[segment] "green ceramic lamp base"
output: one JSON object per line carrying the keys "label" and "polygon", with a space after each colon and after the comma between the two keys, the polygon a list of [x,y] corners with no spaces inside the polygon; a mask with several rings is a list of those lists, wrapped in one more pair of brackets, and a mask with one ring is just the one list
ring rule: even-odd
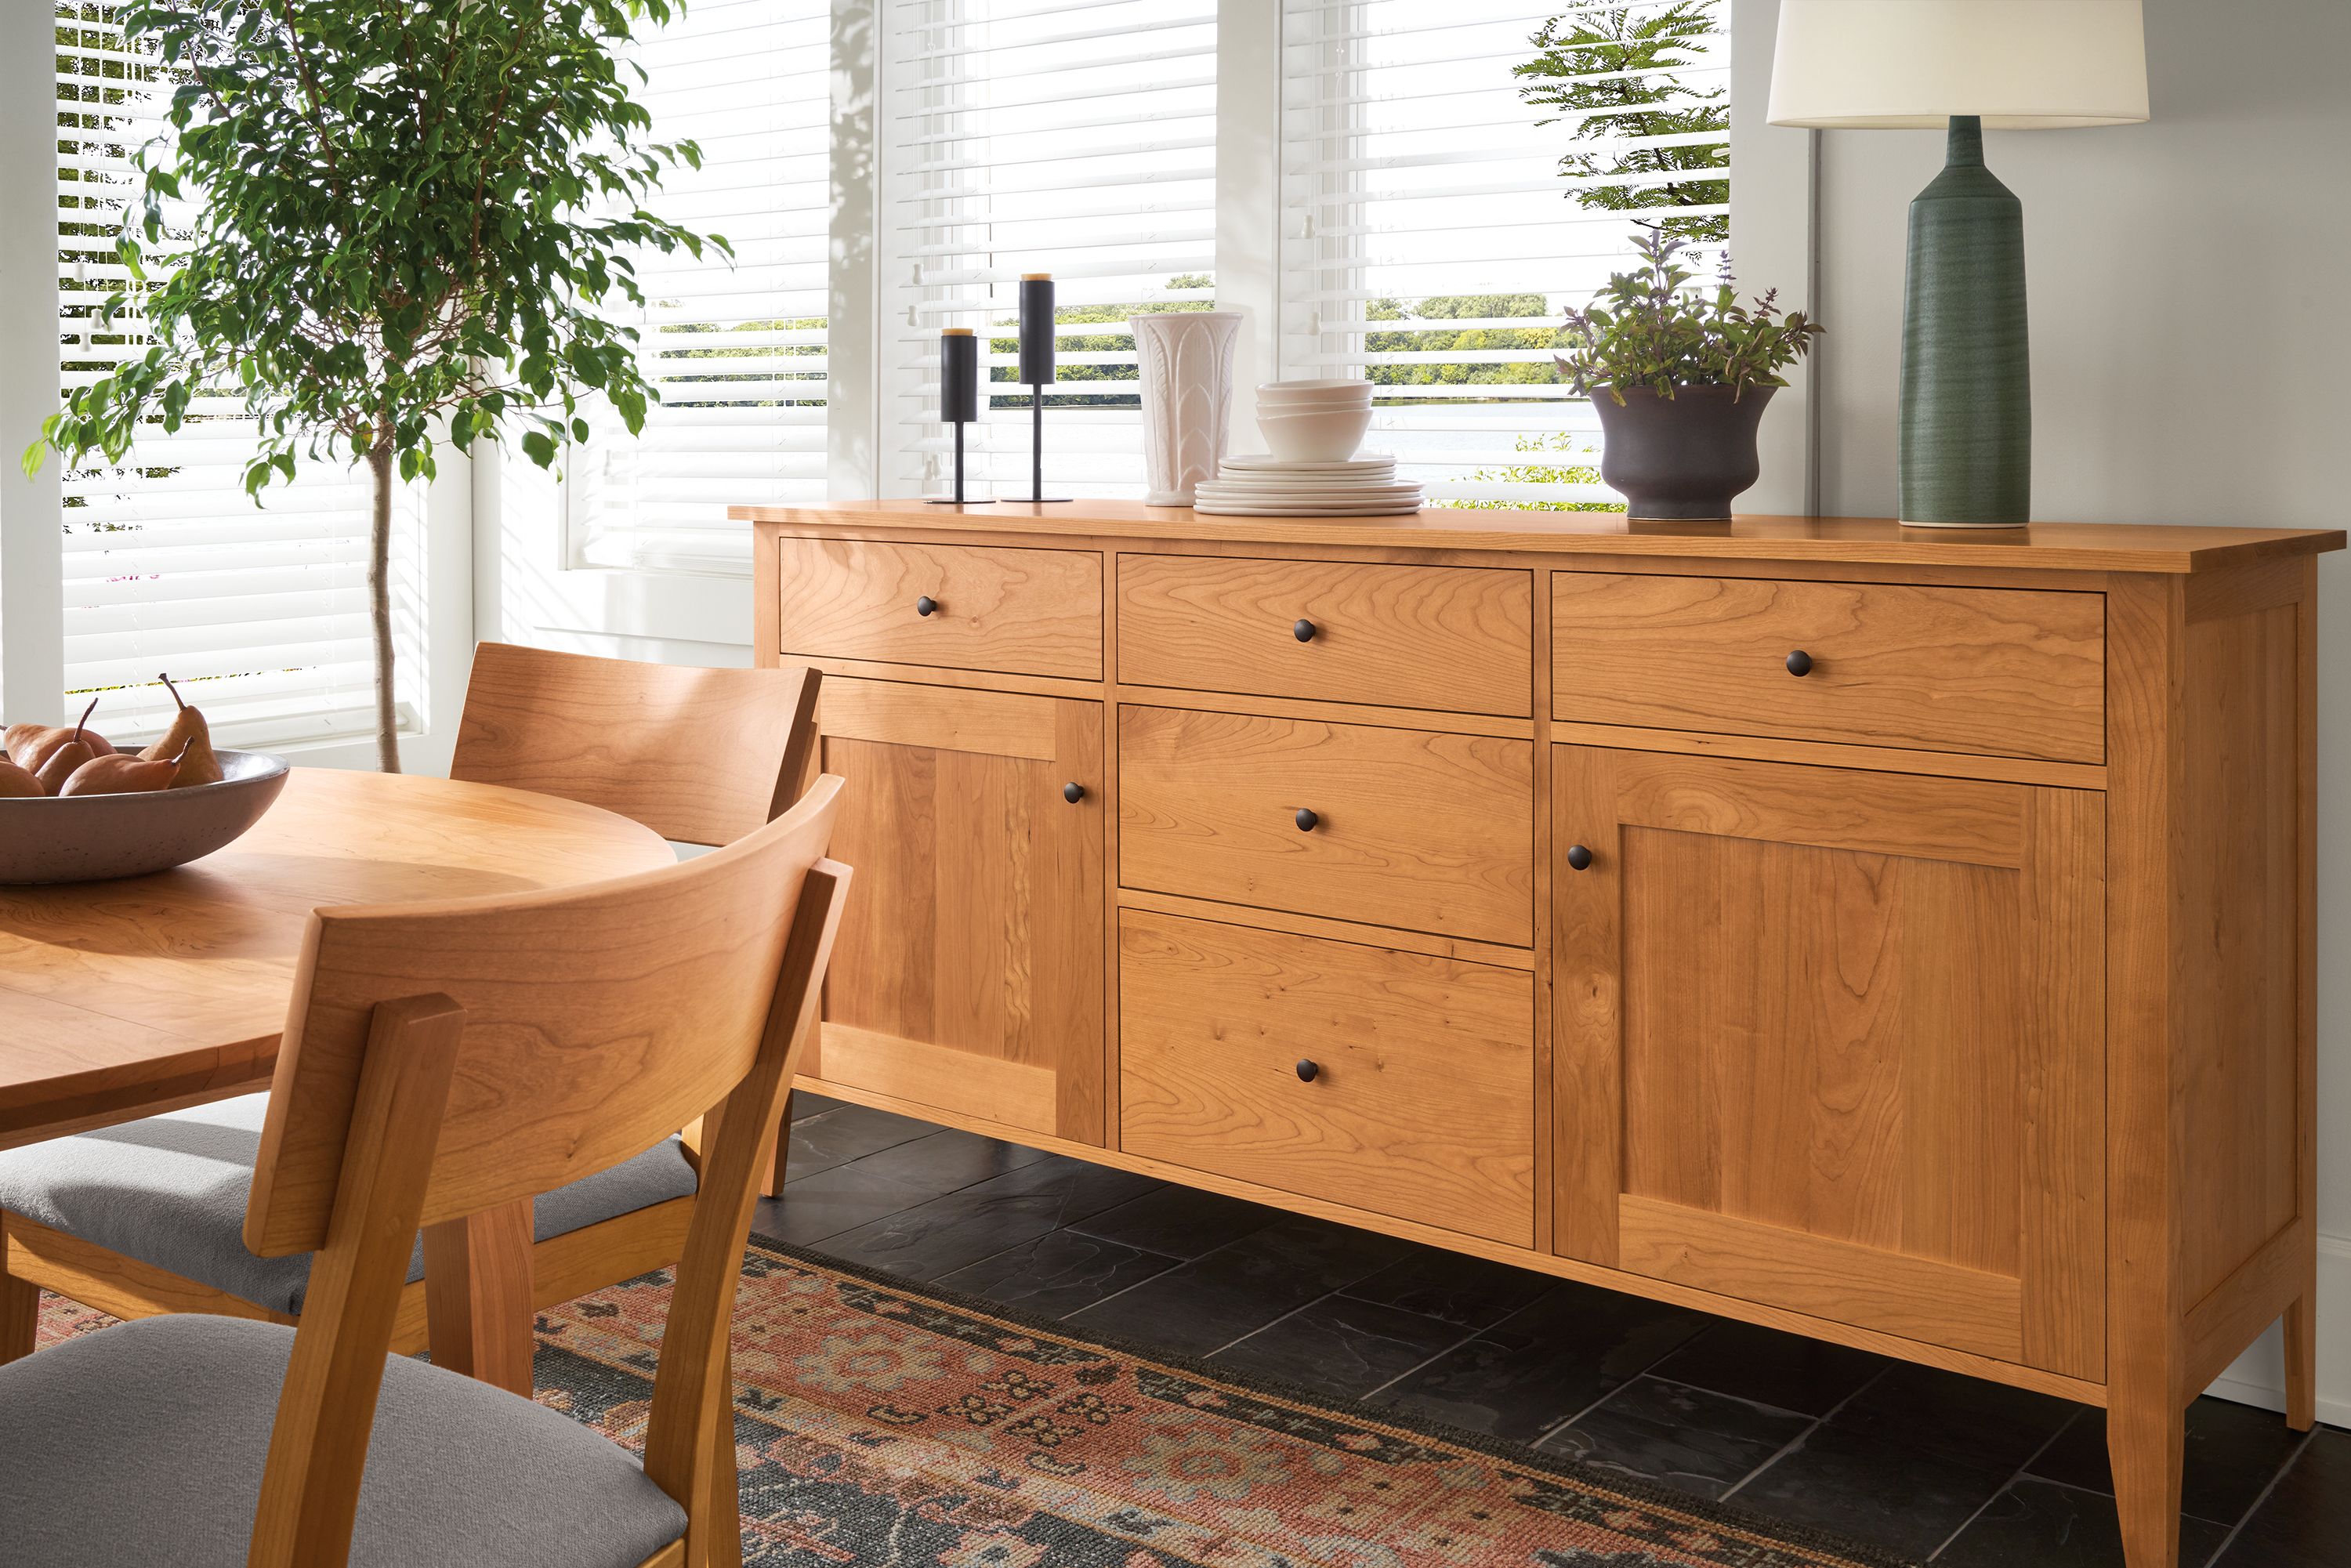
{"label": "green ceramic lamp base", "polygon": [[1951,117],[1946,166],[1910,207],[1899,426],[1899,517],[1906,527],[2016,528],[2028,523],[2031,502],[2031,407],[2022,203],[1983,166],[1980,121],[1974,116]]}

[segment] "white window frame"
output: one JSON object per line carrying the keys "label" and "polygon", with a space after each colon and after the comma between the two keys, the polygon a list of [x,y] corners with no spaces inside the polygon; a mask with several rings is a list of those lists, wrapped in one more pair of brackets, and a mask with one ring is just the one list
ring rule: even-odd
{"label": "white window frame", "polygon": [[[410,743],[412,766],[427,768],[446,752],[475,635],[679,663],[749,664],[752,612],[747,578],[735,574],[576,565],[562,482],[512,455],[484,450],[469,464],[448,454],[429,509],[432,733]],[[832,0],[832,188],[827,454],[829,496],[844,502],[879,495],[883,440],[873,142],[880,94],[878,0]],[[1238,365],[1243,388],[1280,377],[1280,0],[1219,0],[1216,241],[1219,306],[1243,314]],[[57,717],[62,706],[61,560],[56,465],[30,482],[14,471],[15,457],[54,405],[55,387],[33,375],[0,379],[0,711]],[[1733,0],[1733,252],[1743,279],[1776,286],[1792,307],[1813,303],[1814,134],[1763,125],[1777,0]],[[12,211],[44,211],[54,190],[50,19],[47,6],[1,6],[0,89],[0,196]],[[55,366],[54,250],[42,225],[19,225],[0,240],[0,364]],[[1764,481],[1745,499],[1755,510],[1807,513],[1813,490],[1811,400],[1801,371],[1766,415]],[[312,760],[364,762],[365,747],[323,747],[304,757]]]}
{"label": "white window frame", "polygon": [[[64,542],[60,464],[53,457],[28,481],[17,468],[17,459],[57,405],[59,395],[57,251],[53,224],[25,222],[0,232],[0,364],[8,371],[0,382],[0,710],[11,722],[65,718]],[[473,529],[468,460],[444,448],[441,481],[429,491],[423,538],[425,624],[422,629],[423,711],[402,736],[402,766],[415,771],[444,771],[454,744],[474,642]],[[52,214],[57,206],[54,7],[22,4],[0,7],[0,198],[15,214]],[[372,737],[284,746],[278,748],[301,766],[366,768],[376,765]]]}

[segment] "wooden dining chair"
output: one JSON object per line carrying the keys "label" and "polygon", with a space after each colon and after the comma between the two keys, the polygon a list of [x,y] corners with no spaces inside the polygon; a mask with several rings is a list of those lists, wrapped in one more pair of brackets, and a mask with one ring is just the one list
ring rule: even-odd
{"label": "wooden dining chair", "polygon": [[[629,816],[675,842],[718,845],[741,839],[778,815],[797,794],[814,757],[817,671],[684,668],[485,643],[477,649],[451,776],[567,798]],[[238,1239],[270,1097],[256,1093],[0,1154],[0,1365],[32,1351],[32,1306],[43,1288],[120,1318],[191,1312],[292,1324],[305,1312],[311,1271],[305,1256],[255,1256]],[[678,1261],[697,1182],[691,1140],[669,1139],[633,1159],[540,1197],[533,1213],[493,1218],[415,1246],[394,1329],[394,1346],[517,1391],[529,1390],[532,1312]],[[466,1302],[492,1305],[481,1322],[460,1309]],[[762,1175],[764,1191],[779,1187],[779,1169]],[[445,1308],[428,1314],[428,1298],[438,1293]]]}
{"label": "wooden dining chair", "polygon": [[[199,1313],[152,1317],[104,1328],[0,1368],[0,1560],[47,1567],[171,1563],[177,1568],[391,1568],[429,1563],[564,1564],[564,1568],[700,1568],[737,1544],[727,1331],[761,1164],[782,1113],[796,1043],[812,1017],[850,873],[825,859],[841,780],[826,777],[782,819],[717,852],[670,868],[580,888],[313,914],[241,1230],[259,1256],[310,1256],[310,1302],[298,1329]],[[412,1243],[627,1163],[698,1114],[712,1130],[660,1351],[642,1463],[556,1409],[391,1353]]]}

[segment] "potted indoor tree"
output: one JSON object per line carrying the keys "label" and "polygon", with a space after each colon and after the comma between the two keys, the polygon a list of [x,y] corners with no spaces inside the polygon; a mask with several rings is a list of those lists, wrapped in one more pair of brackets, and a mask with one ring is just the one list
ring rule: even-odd
{"label": "potted indoor tree", "polygon": [[1625,496],[1629,520],[1728,520],[1732,499],[1760,477],[1757,425],[1774,389],[1787,384],[1781,372],[1804,356],[1822,328],[1800,311],[1780,311],[1774,289],[1743,306],[1728,274],[1712,291],[1689,287],[1692,274],[1676,263],[1686,241],[1661,229],[1647,229],[1634,247],[1645,265],[1635,272],[1614,275],[1586,308],[1569,311],[1562,334],[1569,346],[1555,356],[1562,379],[1593,401],[1603,428],[1602,481]]}
{"label": "potted indoor tree", "polygon": [[461,4],[352,5],[350,0],[126,0],[119,13],[128,44],[175,86],[167,101],[168,133],[138,155],[142,188],[117,248],[131,281],[106,304],[101,331],[132,311],[148,350],[69,393],[24,457],[28,474],[53,450],[66,462],[125,460],[142,424],[178,430],[198,399],[240,394],[256,436],[243,484],[256,500],[308,461],[366,465],[372,482],[371,591],[380,766],[398,771],[387,561],[395,486],[434,476],[436,447],[516,437],[524,455],[546,467],[565,443],[587,437],[582,400],[601,392],[633,435],[654,393],[638,369],[636,330],[611,318],[607,304],[643,305],[629,258],[634,250],[726,249],[642,209],[668,167],[699,161],[693,142],[659,143],[629,87],[642,76],[616,54],[638,20],[667,21],[676,0],[465,0]]}

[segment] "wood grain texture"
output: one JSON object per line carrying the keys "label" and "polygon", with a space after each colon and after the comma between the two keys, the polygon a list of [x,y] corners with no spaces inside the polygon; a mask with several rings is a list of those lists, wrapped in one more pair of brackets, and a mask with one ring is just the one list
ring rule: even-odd
{"label": "wood grain texture", "polygon": [[1620,1225],[1623,1265],[1632,1271],[1688,1283],[2001,1360],[2022,1360],[2020,1287],[2013,1274],[1972,1269],[1929,1258],[1899,1253],[1656,1198],[1627,1195],[1623,1200]]}
{"label": "wood grain texture", "polygon": [[[32,1354],[37,1341],[40,1311],[40,1289],[27,1281],[0,1270],[0,1366]],[[5,1263],[5,1254],[0,1254],[0,1263]]]}
{"label": "wood grain texture", "polygon": [[[1017,1082],[1022,1125],[1092,1142],[1102,1136],[1105,802],[1102,704],[836,679],[822,701],[824,766],[847,780],[836,852],[860,868],[860,895],[846,915],[826,999],[826,1027],[862,1031],[836,1067],[829,1043],[818,1045],[818,1070],[894,1093],[920,1083],[940,1107],[1002,1113],[1007,1085]],[[1050,1120],[1032,1121],[1040,1075],[1052,1084]],[[912,1042],[893,1061],[883,1041]],[[1062,793],[1071,782],[1086,791],[1074,805]],[[972,1071],[939,1072],[943,1060]]]}
{"label": "wood grain texture", "polygon": [[841,784],[825,778],[778,821],[724,849],[654,872],[554,893],[317,912],[303,948],[298,995],[273,1082],[245,1231],[246,1245],[263,1257],[317,1249],[331,1211],[369,1021],[379,1003],[433,986],[465,1009],[465,1040],[423,1207],[423,1224],[463,1217],[569,1184],[648,1149],[714,1103],[750,1066],[800,879],[829,842]]}
{"label": "wood grain texture", "polygon": [[250,1090],[270,1074],[312,908],[509,893],[617,877],[674,862],[674,853],[652,830],[586,804],[502,788],[417,777],[296,768],[276,807],[238,842],[193,864],[151,877],[71,886],[0,888],[0,1147]]}
{"label": "wood grain texture", "polygon": [[820,859],[809,868],[790,923],[755,1057],[722,1103],[706,1117],[699,1186],[683,1259],[677,1266],[647,1427],[644,1453],[645,1473],[687,1510],[686,1560],[697,1565],[734,1561],[740,1550],[734,1452],[721,1438],[733,1433],[731,1327],[758,1183],[775,1142],[799,1056],[815,1033],[822,986],[852,878],[848,866]]}
{"label": "wood grain texture", "polygon": [[1844,768],[1873,771],[1978,779],[2101,791],[2106,783],[2103,767],[1970,754],[1834,744],[1814,741],[1575,722],[1562,719],[1548,722],[1551,738],[1585,746]]}
{"label": "wood grain texture", "polygon": [[[1386,959],[1494,960],[1532,978],[1535,1249],[1211,1167],[1186,1146],[1154,1155],[1062,1141],[951,1109],[939,1118],[1210,1188],[2115,1408],[2109,1445],[2132,1568],[2169,1568],[2176,1542],[2181,1411],[2194,1389],[2273,1316],[2285,1316],[2289,1419],[2314,1414],[2315,554],[2344,546],[2336,531],[2065,526],[1956,537],[1853,519],[1742,518],[1727,528],[1639,529],[1593,516],[1436,512],[1389,519],[1240,519],[1092,502],[942,509],[892,503],[738,511],[765,540],[883,533],[925,549],[1047,547],[1102,552],[1115,740],[1113,917],[1179,917],[1384,951]],[[1382,705],[1444,702],[1421,729],[1530,744],[1531,883],[1526,946],[1398,916],[1353,888],[1307,898],[1281,859],[1219,885],[1196,880],[1224,852],[1213,810],[1263,784],[1254,754],[1195,768],[1156,732],[1182,722],[1398,729]],[[1279,630],[1281,595],[1532,571],[1529,711],[1433,693],[1480,663],[1374,688],[1300,685],[1301,643],[1243,660],[1222,645]],[[1673,1281],[1621,1269],[1626,1206],[1667,1205],[1707,1231],[1641,1254]],[[1126,756],[1138,737],[1157,745],[1197,819],[1137,810],[1154,781]],[[1629,717],[1578,710],[1578,685],[1651,706]],[[1454,827],[1428,820],[1384,852],[1398,863]],[[1105,954],[1114,1018],[1136,1022],[1116,950]],[[1577,639],[1602,634],[1635,651],[1601,670]],[[967,665],[952,680],[1057,692]],[[917,1106],[864,1087],[826,1085],[862,1104]],[[1811,1291],[1811,1312],[1748,1297]],[[1816,662],[1801,680],[1781,664],[1799,645]],[[1583,873],[1563,859],[1578,841],[1601,852]],[[1824,1281],[1856,1281],[1849,1310]],[[1111,1082],[1128,1044],[1110,1034]]]}
{"label": "wood grain texture", "polygon": [[[2096,941],[2104,913],[2097,800],[2069,791],[1555,747],[1556,839],[1591,847],[1593,864],[1559,879],[1560,1122],[1554,1197],[1558,1244],[1582,1257],[1642,1269],[1624,1227],[1635,1199],[1761,1227],[1849,1274],[1876,1258],[1897,1300],[1940,1265],[2006,1279],[2004,1321],[1978,1321],[1954,1346],[1991,1354],[2022,1354],[2024,1303],[2036,1314],[2038,1365],[2079,1377],[2097,1365],[2097,1230],[2103,1200],[2094,1161],[2099,1108]],[[1741,1279],[1751,1247],[1719,1242],[1668,1253],[1684,1282],[1819,1312],[1787,1281]],[[2048,812],[2043,844],[2028,832],[2037,808]]]}
{"label": "wood grain texture", "polygon": [[2344,549],[2342,530],[2048,523],[1995,535],[1903,528],[1892,519],[1742,516],[1729,524],[1629,527],[1622,515],[1485,511],[1436,508],[1394,517],[1281,519],[1202,516],[1191,508],[1146,507],[1135,502],[1086,499],[1057,507],[1000,503],[946,507],[909,500],[856,501],[815,505],[730,507],[736,521],[766,525],[761,533],[826,535],[900,528],[1037,538],[1060,543],[1140,540],[1324,548],[1404,548],[1462,553],[1644,555],[1749,561],[1848,561],[1927,568],[2185,573],[2245,561]]}
{"label": "wood grain texture", "polygon": [[[932,545],[875,539],[777,538],[772,546],[778,563],[778,652],[1080,679],[1102,674],[1101,561],[1095,551]],[[928,615],[917,613],[916,601],[927,596],[938,607]]]}
{"label": "wood grain texture", "polygon": [[[1857,1326],[1620,1270],[1413,1220],[1377,1213],[1348,1203],[1315,1197],[1112,1148],[1097,1148],[1030,1134],[1030,1146],[1295,1212],[1642,1297],[2096,1406],[2105,1404],[2105,1385]],[[929,1114],[922,1107],[884,1095],[803,1076],[796,1086],[875,1109],[920,1117]],[[961,1114],[940,1113],[929,1118],[983,1135],[1020,1141],[1019,1131]]]}
{"label": "wood grain texture", "polygon": [[914,1103],[944,1104],[1029,1133],[1055,1133],[1059,1127],[1059,1073],[1054,1067],[828,1020],[820,1030],[824,1068],[835,1082],[852,1083]]}
{"label": "wood grain texture", "polygon": [[1284,911],[1266,909],[1125,887],[1116,892],[1118,906],[1221,922],[1225,924],[1418,953],[1500,967],[1533,970],[1536,955],[1524,948]]}
{"label": "wood grain texture", "polygon": [[[396,1332],[413,1238],[423,1228],[431,1249],[489,1253],[445,1222],[511,1205],[491,1246],[527,1260],[528,1203],[570,1176],[531,1155],[552,1106],[575,1108],[573,1144],[617,1164],[646,1122],[665,1123],[640,1073],[648,1068],[724,1098],[705,1119],[711,1132],[665,1332],[646,1437],[647,1473],[686,1510],[688,1561],[705,1564],[736,1560],[733,1454],[716,1441],[729,1386],[726,1333],[760,1166],[775,1136],[798,1042],[808,1036],[849,873],[821,857],[838,780],[825,779],[784,818],[710,855],[657,873],[549,897],[482,900],[317,921],[305,966],[306,991],[348,985],[350,975],[409,977],[404,953],[494,951],[541,1007],[542,1037],[554,1050],[532,1061],[528,1081],[478,1092],[480,1040],[514,1017],[516,998],[477,970],[457,977],[470,1009],[440,993],[381,997],[367,1006],[358,1048],[337,1051],[312,993],[297,1001],[300,1029],[282,1060],[248,1205],[248,1234],[289,1228],[318,1182],[310,1166],[331,1166],[325,1232],[312,1260],[305,1320],[296,1331],[260,1489],[249,1562],[270,1568],[339,1568],[348,1555],[385,1359]],[[635,997],[676,1005],[680,981],[740,987],[756,1003],[739,1021],[750,1049],[723,1034],[705,1038],[699,1059],[675,1061],[623,996],[606,995],[615,1028],[586,1030],[536,975],[549,911],[570,913],[592,946],[616,896],[642,916],[639,951],[607,956],[626,967]],[[474,1170],[501,1152],[514,1167],[539,1185],[503,1193]],[[734,916],[720,925],[676,924],[677,894]],[[330,1147],[306,1121],[330,1116],[340,1139]],[[471,945],[434,943],[434,924]],[[348,1093],[320,1093],[320,1082],[340,1077]],[[379,1486],[418,1485],[413,1478],[376,1476]]]}
{"label": "wood grain texture", "polygon": [[[1120,562],[1118,678],[1124,683],[1364,704],[1525,716],[1531,708],[1531,574],[1525,571],[1171,556],[1124,556]],[[1301,618],[1313,623],[1311,641],[1298,641],[1293,627]]]}
{"label": "wood grain texture", "polygon": [[131,1319],[177,1312],[199,1312],[285,1324],[295,1319],[235,1297],[16,1215],[0,1213],[0,1279],[21,1281],[37,1290],[47,1290],[120,1319]]}
{"label": "wood grain texture", "polygon": [[[466,1022],[464,1009],[444,995],[387,998],[366,1010],[360,1046],[348,1060],[350,1089],[332,1157],[341,1177],[331,1189],[305,1299],[311,1322],[297,1332],[285,1373],[260,1487],[247,1568],[340,1568],[348,1557],[374,1416],[401,1291],[422,1215]],[[270,1186],[267,1147],[252,1189],[258,1196]]]}
{"label": "wood grain texture", "polygon": [[[1122,1054],[1121,1128],[1123,1150],[1524,1246],[1533,1239],[1532,990],[1527,974],[1132,910],[1121,915]],[[1295,1065],[1303,1059],[1317,1064],[1313,1082],[1301,1082]]]}
{"label": "wood grain texture", "polygon": [[2174,809],[2188,831],[2176,873],[2180,897],[2199,917],[2180,931],[2175,1023],[2180,1053],[2180,1137],[2195,1166],[2192,1190],[2183,1190],[2179,1284],[2185,1303],[2199,1301],[2300,1213],[2299,840],[2298,762],[2294,742],[2300,664],[2294,606],[2287,604],[2186,622],[2180,670],[2183,758]]}
{"label": "wood grain texture", "polygon": [[2180,1163],[2179,1063],[2174,1046],[2181,918],[2171,894],[2179,824],[2168,806],[2186,767],[2178,704],[2186,595],[2179,579],[2116,579],[2107,592],[2108,654],[2106,1019],[2108,1067],[2106,1101],[2108,1450],[2125,1554],[2132,1568],[2177,1568],[2185,1406],[2190,1398],[2181,1327],[2188,1307],[2179,1282],[2180,1210],[2189,1185]]}
{"label": "wood grain texture", "polygon": [[[525,1396],[530,1396],[536,1344],[534,1331],[533,1206],[528,1198],[430,1225],[423,1231],[429,1348],[434,1364]],[[628,1276],[613,1276],[601,1282],[609,1286]]]}
{"label": "wood grain texture", "polygon": [[1045,761],[1058,757],[1059,700],[1027,695],[965,691],[898,682],[838,680],[829,685],[819,707],[819,727],[827,739]]}
{"label": "wood grain texture", "polygon": [[[1528,946],[1532,943],[1532,749],[1530,743],[1426,731],[1129,706],[1120,712],[1121,885]],[[1311,831],[1295,825],[1301,808],[1318,815]]]}
{"label": "wood grain texture", "polygon": [[[1554,573],[1554,717],[1569,720],[2096,763],[2103,758],[2103,600],[2099,594],[1663,575]],[[1813,661],[1808,675],[1792,676],[1784,663],[1798,649]]]}
{"label": "wood grain texture", "polygon": [[666,840],[709,845],[731,842],[779,814],[794,798],[814,739],[813,711],[820,677],[805,668],[726,669],[654,665],[485,642],[477,649],[450,771],[453,778],[584,801],[647,825]]}

